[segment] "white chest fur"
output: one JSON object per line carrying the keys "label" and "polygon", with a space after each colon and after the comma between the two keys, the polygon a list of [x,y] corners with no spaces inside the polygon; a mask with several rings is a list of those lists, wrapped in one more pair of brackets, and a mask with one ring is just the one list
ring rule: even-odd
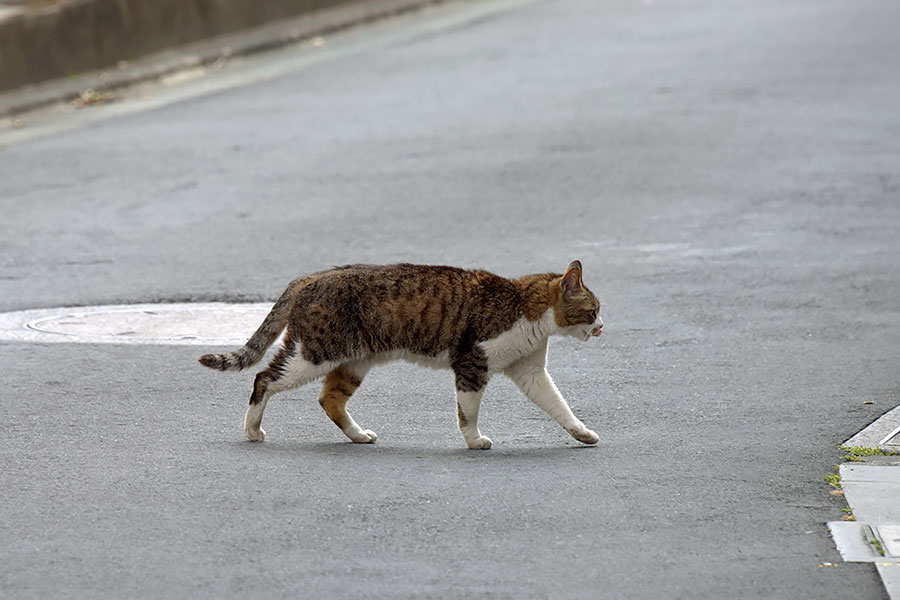
{"label": "white chest fur", "polygon": [[[555,322],[552,309],[548,309],[538,320],[530,321],[522,317],[508,330],[497,336],[480,344],[488,359],[488,370],[492,373],[500,372],[512,363],[542,347],[550,335],[561,331]],[[397,360],[403,360],[423,366],[438,369],[450,368],[449,352],[445,350],[436,356],[423,356],[403,350],[399,350],[370,356],[359,362],[360,366],[364,365],[366,370],[371,367]]]}
{"label": "white chest fur", "polygon": [[490,372],[498,372],[517,360],[532,353],[544,344],[548,337],[559,330],[554,319],[553,310],[549,309],[538,319],[532,322],[522,317],[507,331],[494,338],[480,343],[488,358],[488,367]]}

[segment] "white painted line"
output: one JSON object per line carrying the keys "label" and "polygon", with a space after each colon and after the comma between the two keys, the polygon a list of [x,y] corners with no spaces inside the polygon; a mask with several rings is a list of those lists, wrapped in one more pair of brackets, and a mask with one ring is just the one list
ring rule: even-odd
{"label": "white painted line", "polygon": [[[900,435],[900,425],[890,432],[882,439],[879,441],[879,445],[886,445],[890,440],[896,436]],[[889,444],[892,445],[900,445],[900,440],[898,440],[898,444]]]}
{"label": "white painted line", "polygon": [[850,446],[877,447],[881,445],[886,445],[892,439],[891,432],[895,435],[900,431],[900,405],[884,414],[855,435],[846,441],[843,445]]}

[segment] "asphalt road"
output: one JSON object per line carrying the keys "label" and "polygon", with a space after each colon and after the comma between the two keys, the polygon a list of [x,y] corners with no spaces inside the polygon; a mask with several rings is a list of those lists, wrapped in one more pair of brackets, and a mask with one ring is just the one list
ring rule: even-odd
{"label": "asphalt road", "polygon": [[482,431],[495,441],[490,452],[467,451],[458,434],[450,375],[398,364],[373,372],[350,404],[355,418],[380,436],[372,447],[349,444],[318,408],[314,386],[281,395],[267,409],[265,443],[245,443],[240,426],[253,374],[225,375],[205,370],[194,359],[211,348],[0,343],[0,497],[0,589],[2,597],[585,598],[884,598],[872,565],[841,563],[823,523],[840,518],[842,505],[822,480],[841,456],[836,446],[900,401],[900,270],[899,3],[881,0],[639,1],[546,0],[445,29],[426,28],[429,16],[394,24],[403,35],[276,78],[119,117],[0,149],[0,310],[142,301],[272,299],[297,275],[344,262],[415,261],[484,267],[506,275],[561,269],[576,257],[584,263],[587,283],[604,301],[605,334],[596,343],[552,342],[549,368],[576,413],[602,437],[597,448],[580,447],[505,381],[492,381],[483,405]]}

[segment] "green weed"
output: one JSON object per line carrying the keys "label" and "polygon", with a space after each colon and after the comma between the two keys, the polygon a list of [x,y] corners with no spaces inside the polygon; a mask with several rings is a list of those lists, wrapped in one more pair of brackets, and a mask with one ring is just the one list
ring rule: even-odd
{"label": "green weed", "polygon": [[858,446],[841,446],[839,449],[847,453],[843,458],[847,461],[852,462],[858,462],[862,461],[862,458],[868,456],[896,456],[900,455],[900,452],[892,450],[886,451],[880,448],[873,448]]}

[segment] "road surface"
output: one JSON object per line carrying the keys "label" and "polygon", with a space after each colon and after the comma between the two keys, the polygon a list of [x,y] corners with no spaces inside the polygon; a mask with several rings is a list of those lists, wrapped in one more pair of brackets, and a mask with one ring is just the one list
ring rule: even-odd
{"label": "road surface", "polygon": [[486,268],[508,276],[562,269],[574,258],[583,261],[586,282],[604,302],[605,334],[591,343],[552,341],[549,370],[577,415],[602,436],[597,447],[581,447],[500,377],[491,382],[483,404],[481,429],[495,441],[490,452],[467,451],[458,435],[451,375],[398,364],[372,372],[350,404],[356,420],[380,434],[375,446],[349,444],[318,407],[315,386],[280,395],[267,409],[265,443],[247,443],[240,428],[253,374],[224,375],[201,368],[195,358],[218,348],[0,342],[2,496],[0,588],[4,597],[574,598],[883,598],[883,590],[872,565],[842,564],[823,523],[840,517],[842,503],[822,480],[841,456],[836,446],[899,402],[900,203],[899,4],[885,1],[541,0],[446,26],[429,27],[448,10],[390,23],[391,36],[353,32],[353,49],[273,77],[203,95],[201,81],[187,82],[183,99],[144,110],[89,107],[97,122],[0,149],[0,310],[136,302],[273,300],[296,275],[349,262],[427,262]]}

